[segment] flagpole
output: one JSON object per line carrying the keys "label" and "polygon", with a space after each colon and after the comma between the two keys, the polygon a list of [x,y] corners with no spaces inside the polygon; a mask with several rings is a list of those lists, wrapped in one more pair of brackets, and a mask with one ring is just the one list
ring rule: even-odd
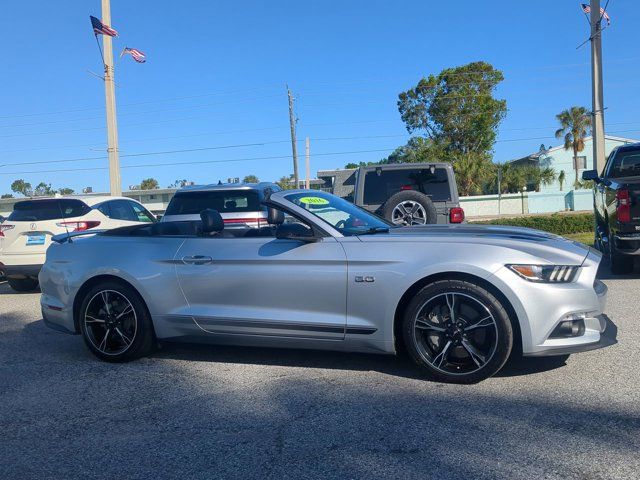
{"label": "flagpole", "polygon": [[591,62],[592,84],[592,132],[593,154],[593,168],[600,174],[602,173],[605,161],[605,138],[604,117],[603,94],[602,71],[602,50],[601,43],[602,37],[601,20],[605,13],[601,13],[599,0],[591,0],[590,4],[591,36]]}
{"label": "flagpole", "polygon": [[[113,52],[112,47],[112,37],[103,34],[103,48],[104,68],[105,74],[104,78],[106,107],[107,131],[109,168],[110,184],[110,194],[113,196],[122,196],[121,178],[119,162],[118,135],[116,111],[114,72]],[[102,0],[102,22],[107,25],[111,26],[110,0]]]}

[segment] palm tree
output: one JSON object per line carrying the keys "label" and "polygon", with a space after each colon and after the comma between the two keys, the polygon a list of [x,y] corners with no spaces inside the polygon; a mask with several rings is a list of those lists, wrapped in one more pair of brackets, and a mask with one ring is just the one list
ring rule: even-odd
{"label": "palm tree", "polygon": [[584,140],[590,131],[591,127],[591,117],[588,110],[584,107],[578,107],[574,106],[569,109],[561,112],[556,116],[561,126],[555,133],[556,138],[560,138],[564,137],[564,146],[565,150],[573,149],[573,153],[575,174],[575,184],[579,183],[579,176],[577,162],[578,153],[584,150]]}
{"label": "palm tree", "polygon": [[561,170],[558,176],[558,180],[560,185],[560,191],[564,190],[563,189],[563,185],[565,181],[566,177],[565,171],[563,170]]}
{"label": "palm tree", "polygon": [[465,196],[477,194],[481,193],[484,186],[488,182],[495,176],[496,166],[487,156],[470,152],[456,159],[453,166],[460,195]]}

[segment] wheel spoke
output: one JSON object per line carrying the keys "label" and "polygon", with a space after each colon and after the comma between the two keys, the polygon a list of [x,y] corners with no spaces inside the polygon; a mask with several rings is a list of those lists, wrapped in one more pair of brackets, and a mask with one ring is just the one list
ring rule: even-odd
{"label": "wheel spoke", "polygon": [[133,312],[133,308],[132,308],[131,304],[128,304],[126,308],[116,316],[116,319],[120,319],[123,316],[131,312]]}
{"label": "wheel spoke", "polygon": [[109,305],[108,300],[108,296],[109,292],[105,290],[101,292],[101,297],[105,306],[105,311],[106,309],[107,314],[111,314]]}
{"label": "wheel spoke", "polygon": [[111,329],[107,329],[103,339],[102,340],[99,345],[98,349],[102,351],[106,351],[107,340],[111,331]]}
{"label": "wheel spoke", "polygon": [[397,207],[403,215],[407,215],[408,213],[404,204],[399,204]]}
{"label": "wheel spoke", "polygon": [[452,343],[449,339],[445,345],[438,355],[432,360],[433,365],[439,368],[441,367],[452,344]]}
{"label": "wheel spoke", "polygon": [[456,322],[455,309],[456,305],[455,302],[455,294],[451,293],[452,294],[446,294],[445,297],[450,313],[450,318],[451,322],[455,323]]}
{"label": "wheel spoke", "polygon": [[105,323],[105,320],[93,317],[89,315],[85,315],[85,323]]}
{"label": "wheel spoke", "polygon": [[464,331],[468,331],[473,330],[479,328],[484,328],[492,326],[494,323],[493,317],[490,315],[480,320],[473,324],[463,328]]}
{"label": "wheel spoke", "polygon": [[418,329],[423,330],[429,330],[437,332],[445,332],[445,328],[434,325],[432,323],[428,322],[426,318],[418,318],[417,320],[416,318],[416,323],[415,327]]}
{"label": "wheel spoke", "polygon": [[132,343],[132,341],[127,335],[123,334],[121,330],[117,327],[115,327],[115,330],[119,335],[125,343],[125,345],[128,345]]}
{"label": "wheel spoke", "polygon": [[411,208],[409,213],[412,215],[416,213],[419,209],[420,208],[420,204],[415,202]]}
{"label": "wheel spoke", "polygon": [[462,340],[461,344],[476,364],[479,367],[483,366],[486,362],[486,358],[469,342],[466,340]]}

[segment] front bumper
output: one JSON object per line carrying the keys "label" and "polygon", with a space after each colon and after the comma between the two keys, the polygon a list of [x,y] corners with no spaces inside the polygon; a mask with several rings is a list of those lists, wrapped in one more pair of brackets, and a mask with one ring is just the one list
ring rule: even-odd
{"label": "front bumper", "polygon": [[[602,337],[606,327],[606,319],[603,315],[606,304],[607,286],[595,277],[602,255],[591,249],[581,266],[579,275],[574,282],[563,284],[554,284],[534,283],[518,277],[505,267],[494,274],[509,292],[508,297],[516,311],[521,332],[522,344],[522,352],[524,356],[545,356],[562,355],[591,350],[610,345]],[[556,337],[553,333],[557,326],[569,316],[578,315],[584,319],[584,330],[580,335],[568,337]]]}

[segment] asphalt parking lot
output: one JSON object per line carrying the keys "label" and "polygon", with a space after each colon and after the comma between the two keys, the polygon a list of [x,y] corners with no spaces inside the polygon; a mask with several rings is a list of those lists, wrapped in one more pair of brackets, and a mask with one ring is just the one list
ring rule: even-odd
{"label": "asphalt parking lot", "polygon": [[128,478],[536,478],[638,478],[640,471],[640,334],[637,327],[640,280],[637,272],[634,277],[604,279],[609,287],[610,335],[617,336],[618,343],[605,349],[574,355],[566,361],[531,360],[514,363],[494,378],[472,387],[427,382],[408,361],[384,356],[284,350],[191,346],[167,346],[152,357],[123,365],[102,363],[89,354],[80,337],[61,334],[44,327],[39,310],[37,294],[14,294],[4,282],[0,288],[0,478]]}

